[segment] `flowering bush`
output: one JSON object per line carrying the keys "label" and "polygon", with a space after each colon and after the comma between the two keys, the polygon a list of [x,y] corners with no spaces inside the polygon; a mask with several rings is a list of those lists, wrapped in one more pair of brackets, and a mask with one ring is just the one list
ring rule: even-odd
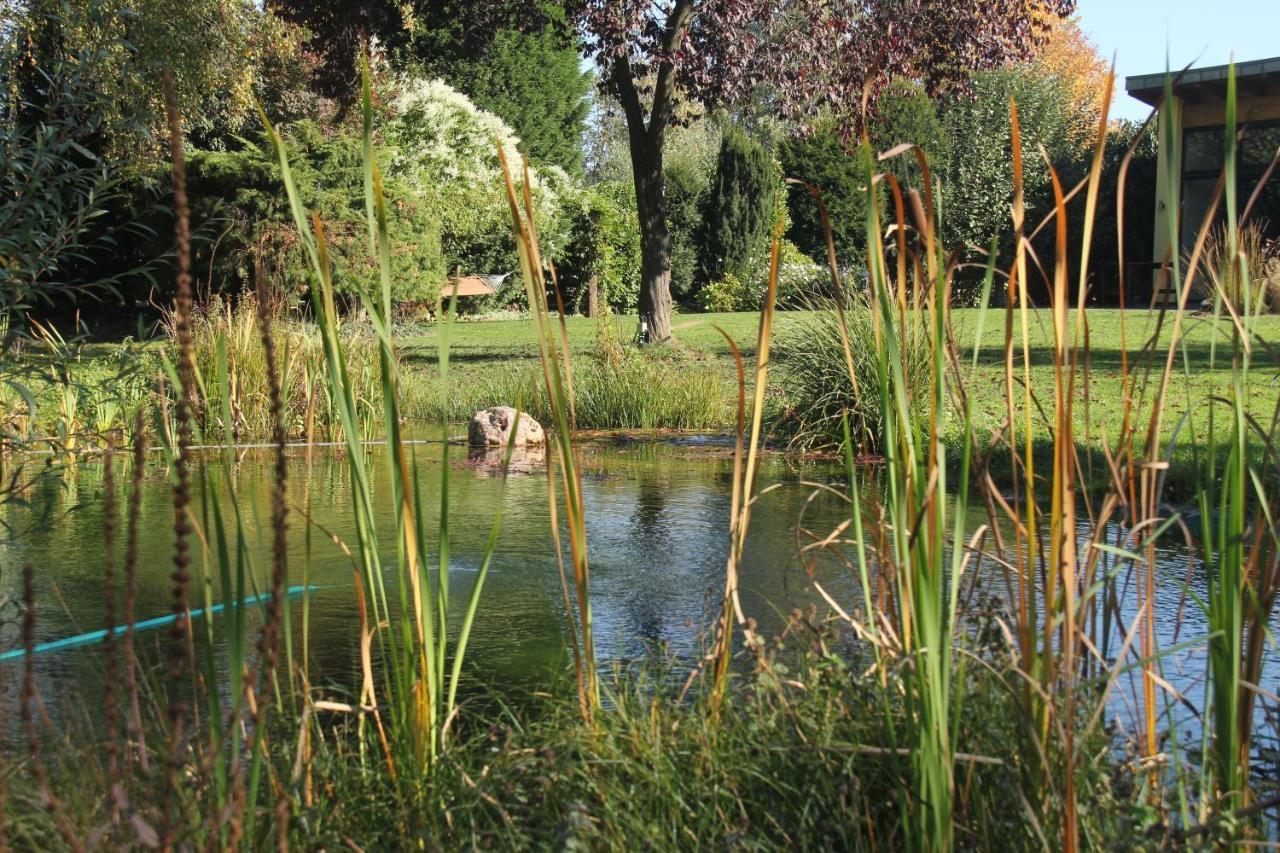
{"label": "flowering bush", "polygon": [[[439,80],[403,78],[390,104],[393,118],[385,133],[394,151],[389,170],[430,201],[440,219],[442,248],[451,268],[459,265],[467,273],[502,272],[516,268],[517,262],[510,234],[510,213],[495,141],[501,147],[518,185],[522,181],[520,139],[501,118],[477,107],[468,97]],[[529,168],[530,193],[534,199],[540,242],[544,256],[554,261],[565,245],[571,212],[582,190],[557,166]]]}

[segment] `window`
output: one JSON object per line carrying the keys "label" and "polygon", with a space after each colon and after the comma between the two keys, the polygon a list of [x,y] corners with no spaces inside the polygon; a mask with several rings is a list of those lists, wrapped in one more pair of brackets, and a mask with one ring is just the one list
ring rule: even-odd
{"label": "window", "polygon": [[[1183,251],[1191,247],[1202,224],[1223,166],[1225,150],[1225,127],[1219,126],[1187,128],[1183,134],[1183,159],[1181,193],[1182,202],[1180,235]],[[1241,125],[1243,131],[1237,150],[1237,204],[1241,213],[1280,146],[1280,121],[1267,121]],[[1273,235],[1280,234],[1280,173],[1273,172],[1250,217],[1266,220],[1268,232]],[[1217,215],[1222,217],[1224,208],[1220,204]]]}

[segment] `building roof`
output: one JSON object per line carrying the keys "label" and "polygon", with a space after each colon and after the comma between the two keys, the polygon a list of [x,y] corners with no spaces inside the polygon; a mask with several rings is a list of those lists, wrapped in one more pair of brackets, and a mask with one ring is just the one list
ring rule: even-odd
{"label": "building roof", "polygon": [[450,278],[441,289],[441,296],[446,299],[450,298],[454,291],[455,281],[457,286],[457,296],[461,297],[494,295],[497,291],[487,281],[478,276],[464,276],[456,279]]}
{"label": "building roof", "polygon": [[[1229,64],[1210,67],[1171,72],[1174,79],[1173,90],[1178,97],[1191,101],[1225,101]],[[1280,94],[1280,56],[1235,64],[1235,75],[1240,93],[1257,95]],[[1166,72],[1126,77],[1125,88],[1129,95],[1147,104],[1157,105],[1164,95]]]}

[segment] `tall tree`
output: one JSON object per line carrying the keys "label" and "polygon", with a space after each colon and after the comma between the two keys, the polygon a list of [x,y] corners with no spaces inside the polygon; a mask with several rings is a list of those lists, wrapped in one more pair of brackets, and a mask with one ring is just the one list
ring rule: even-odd
{"label": "tall tree", "polygon": [[751,260],[759,257],[761,245],[767,243],[773,215],[775,190],[778,183],[772,158],[763,146],[732,125],[724,134],[711,190],[705,201],[703,253],[703,272],[706,282],[718,281],[729,275],[745,280]]}
{"label": "tall tree", "polygon": [[357,59],[363,47],[373,40],[395,61],[416,63],[429,73],[440,77],[456,63],[474,61],[477,55],[486,51],[497,33],[510,29],[537,32],[565,18],[554,3],[543,0],[392,0],[265,0],[267,6],[288,20],[306,27],[312,36],[309,44],[320,60],[314,83],[319,91],[345,105],[352,103],[357,92]]}
{"label": "tall tree", "polygon": [[782,115],[795,119],[827,107],[843,119],[847,130],[858,131],[865,116],[860,105],[870,104],[894,76],[919,78],[930,92],[964,82],[972,70],[1026,57],[1042,42],[1051,16],[1069,14],[1074,0],[834,0],[582,0],[577,12],[588,50],[600,66],[602,83],[619,101],[626,117],[642,240],[641,316],[659,342],[671,337],[671,237],[667,223],[663,190],[663,146],[681,98],[705,105],[740,101],[765,89]]}
{"label": "tall tree", "polygon": [[588,97],[592,84],[592,74],[582,71],[575,40],[563,28],[549,25],[533,33],[508,28],[497,33],[484,51],[468,59],[452,63],[442,69],[445,80],[468,96],[480,107],[498,115],[509,123],[521,140],[524,153],[534,162],[559,166],[572,174],[581,174],[583,165],[583,139],[589,107]]}
{"label": "tall tree", "polygon": [[1110,65],[1082,30],[1077,19],[1073,17],[1053,19],[1047,39],[1037,53],[1034,63],[1035,72],[1055,76],[1064,82],[1071,96],[1071,135],[1086,150],[1092,148],[1098,120],[1104,105],[1114,93],[1108,90],[1107,79]]}

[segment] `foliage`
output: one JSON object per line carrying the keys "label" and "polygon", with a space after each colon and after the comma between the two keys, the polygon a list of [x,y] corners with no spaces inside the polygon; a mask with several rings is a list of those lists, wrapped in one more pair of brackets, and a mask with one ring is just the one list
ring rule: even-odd
{"label": "foliage", "polygon": [[596,277],[600,302],[616,313],[634,312],[638,298],[640,274],[639,257],[639,236],[631,188],[623,183],[598,184],[582,193],[580,208],[574,212],[565,249],[557,270],[567,311],[583,312],[587,305],[589,280]]}
{"label": "foliage", "polygon": [[[268,150],[257,144],[246,142],[237,150],[223,152],[193,151],[189,167],[196,222],[227,223],[216,229],[226,236],[209,247],[219,283],[230,288],[252,284],[255,262],[263,264],[268,274],[275,273],[279,287],[288,293],[300,293],[305,282],[296,272],[301,258],[289,211],[279,198],[279,164]],[[299,152],[293,169],[303,183],[303,202],[320,217],[326,230],[331,257],[340,276],[339,290],[349,296],[376,283],[374,260],[370,253],[360,192],[363,175],[360,138],[347,133],[328,133],[312,121],[302,121],[291,126],[290,135]],[[388,227],[401,244],[390,260],[395,271],[394,299],[423,301],[433,304],[448,269],[442,243],[442,223],[433,200],[405,178],[390,173],[386,179],[387,192],[397,192],[397,203],[389,209]]]}
{"label": "foliage", "polygon": [[97,136],[91,148],[114,167],[125,164],[138,173],[157,163],[161,152],[163,113],[160,92],[162,70],[172,72],[182,113],[195,142],[203,147],[218,146],[255,123],[254,94],[277,116],[307,108],[300,100],[306,65],[300,51],[300,31],[246,0],[134,0],[117,6],[100,0],[29,0],[17,25],[24,34],[16,40],[27,48],[14,65],[10,96],[38,110],[50,95],[37,69],[74,61],[86,85],[99,94]]}
{"label": "foliage", "polygon": [[305,28],[310,35],[306,46],[316,58],[310,81],[315,90],[346,108],[356,103],[360,76],[357,61],[362,51],[371,44],[398,68],[414,68],[427,77],[449,77],[452,70],[474,63],[486,55],[493,41],[512,31],[539,33],[556,26],[563,46],[570,39],[559,4],[545,0],[410,0],[336,0],[320,3],[304,0],[267,0],[266,6],[281,17]]}
{"label": "foliage", "polygon": [[768,151],[738,128],[730,127],[724,133],[711,188],[704,202],[704,226],[701,263],[704,280],[711,282],[725,280],[729,275],[742,280],[750,277],[750,266],[768,242],[774,218],[774,200],[777,183],[774,163]]}
{"label": "foliage", "polygon": [[[685,158],[668,164],[665,170],[665,193],[671,233],[671,289],[674,300],[686,305],[693,301],[701,275],[701,255],[705,248],[701,245],[711,182],[711,173],[698,167],[697,163]],[[636,253],[638,258],[638,231]]]}
{"label": "foliage", "polygon": [[[400,82],[391,106],[393,117],[385,132],[393,151],[387,173],[400,179],[439,216],[442,247],[450,269],[460,265],[465,273],[510,272],[516,267],[508,223],[508,212],[494,142],[498,139],[509,162],[520,163],[519,140],[512,129],[496,115],[478,108],[471,100],[442,81],[408,77]],[[577,186],[557,165],[530,169],[530,188],[539,212],[540,235],[548,257],[557,258],[565,243],[569,214],[576,206]]]}
{"label": "foliage", "polygon": [[1037,50],[1033,63],[1038,73],[1057,78],[1065,87],[1069,95],[1068,108],[1069,119],[1068,131],[1069,137],[1085,151],[1091,148],[1098,120],[1104,106],[1112,99],[1114,92],[1108,90],[1107,79],[1110,63],[1089,40],[1082,30],[1077,16],[1051,18],[1047,39]]}
{"label": "foliage", "polygon": [[[955,138],[949,137],[940,114],[937,100],[930,97],[923,87],[911,81],[897,80],[890,86],[878,104],[868,130],[873,144],[878,151],[885,151],[905,142],[918,145],[926,152],[932,164],[948,164],[953,158],[964,156],[964,146],[956,144]],[[916,157],[897,157],[885,163],[883,167],[906,186],[924,191]]]}
{"label": "foliage", "polygon": [[[837,448],[843,443],[846,420],[859,452],[884,452],[881,442],[885,426],[881,398],[874,390],[877,384],[875,330],[870,308],[860,291],[844,299],[844,334],[832,299],[811,295],[806,302],[813,312],[778,337],[776,344],[777,361],[784,398],[773,427],[788,438],[789,446],[802,451]],[[904,362],[904,377],[915,401],[921,400],[928,381],[928,354],[924,339],[918,339]],[[854,371],[850,377],[844,342],[847,338]]]}
{"label": "foliage", "polygon": [[497,33],[483,51],[465,61],[443,69],[445,78],[452,86],[466,93],[477,106],[502,117],[522,140],[521,148],[534,165],[555,165],[574,175],[582,174],[582,146],[589,106],[587,96],[592,84],[591,75],[580,70],[577,50],[558,28],[549,26],[535,33],[508,28]]}
{"label": "foliage", "polygon": [[[876,3],[854,9],[817,0],[800,2],[737,0],[722,2],[682,1],[669,4],[618,3],[590,0],[582,4],[580,19],[586,35],[586,50],[600,65],[602,82],[626,104],[639,81],[656,80],[650,123],[663,127],[678,97],[702,104],[730,103],[745,100],[761,85],[771,86],[778,109],[788,118],[804,118],[828,106],[847,121],[860,122],[857,110],[869,86],[873,103],[892,77],[922,78],[931,93],[965,81],[973,70],[994,67],[1013,59],[1029,57],[1047,35],[1049,18],[1069,12],[1074,4],[1057,0],[1001,0],[995,3],[955,3],[938,0],[910,4]],[[887,31],[907,36],[885,40]]]}
{"label": "foliage", "polygon": [[81,291],[115,289],[149,277],[155,260],[139,250],[150,235],[134,207],[136,188],[119,169],[92,150],[103,132],[110,103],[87,74],[109,44],[95,50],[51,60],[49,65],[27,67],[27,73],[40,81],[43,99],[6,112],[8,120],[0,128],[0,311],[17,328],[21,321],[12,315],[37,302],[48,304]]}
{"label": "foliage", "polygon": [[[860,224],[865,218],[861,188],[863,182],[856,159],[849,154],[833,120],[821,121],[810,133],[798,133],[783,139],[778,146],[778,158],[785,176],[810,183],[818,190],[827,209],[838,261],[842,265],[851,264],[862,252],[863,230]],[[822,227],[818,206],[806,188],[791,183],[787,188],[787,209],[790,222],[786,237],[809,257],[825,259],[828,251],[826,233]]]}
{"label": "foliage", "polygon": [[[1080,152],[1071,135],[1071,95],[1060,79],[1036,73],[1034,66],[1012,66],[975,75],[972,97],[951,97],[942,107],[942,122],[951,140],[965,140],[953,149],[942,176],[947,192],[949,215],[943,222],[942,235],[947,246],[987,247],[993,235],[1005,233],[1014,186],[1009,166],[1012,141],[1009,108],[1010,98],[1016,102],[1024,150],[1035,153],[1042,145],[1069,187],[1072,170],[1082,168]],[[1048,166],[1040,156],[1027,156],[1024,162],[1024,183],[1029,221],[1037,222],[1052,207]]]}
{"label": "foliage", "polygon": [[739,307],[758,301],[758,296],[751,292],[749,285],[730,273],[723,278],[709,282],[698,291],[699,305],[706,312],[729,312],[745,310]]}

